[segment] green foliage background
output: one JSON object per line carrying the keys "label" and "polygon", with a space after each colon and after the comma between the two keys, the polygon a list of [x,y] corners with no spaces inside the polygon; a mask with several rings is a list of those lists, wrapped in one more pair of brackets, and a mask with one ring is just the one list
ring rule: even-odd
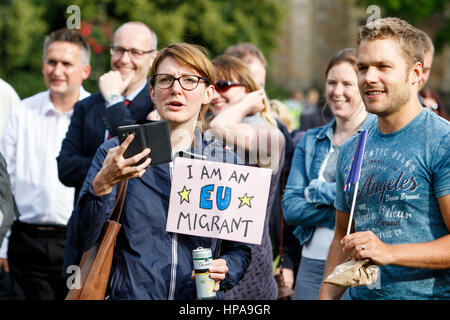
{"label": "green foliage background", "polygon": [[[84,84],[85,88],[92,92],[97,91],[97,78],[109,69],[109,54],[107,49],[113,30],[126,21],[137,20],[146,23],[158,34],[159,49],[175,41],[185,41],[202,45],[209,49],[213,57],[219,55],[230,45],[240,42],[252,42],[262,50],[269,62],[268,93],[271,97],[283,98],[289,94],[286,88],[276,87],[270,76],[271,54],[276,47],[276,37],[280,34],[283,20],[289,18],[287,4],[290,0],[102,0],[98,1],[86,0],[0,0],[0,77],[9,82],[23,98],[45,89],[41,73],[42,46],[45,35],[52,31],[66,26],[66,22],[71,14],[65,11],[71,5],[78,5],[81,10],[81,20],[92,27],[89,37],[100,48],[100,52],[93,52],[91,62],[93,69],[90,77]],[[450,42],[450,0],[348,0],[365,9],[370,5],[378,5],[381,9],[382,17],[395,16],[403,18],[417,26],[431,22],[436,33],[433,38],[437,51]]]}
{"label": "green foliage background", "polygon": [[175,41],[184,41],[198,44],[207,48],[213,57],[220,54],[230,45],[240,42],[251,42],[258,46],[268,58],[270,65],[270,53],[276,46],[275,36],[280,32],[281,22],[285,13],[285,1],[269,0],[105,0],[98,1],[86,0],[0,0],[0,77],[9,82],[23,98],[45,89],[41,74],[42,46],[45,35],[52,31],[66,26],[66,21],[71,14],[66,12],[68,5],[78,5],[81,10],[81,20],[88,23],[93,27],[90,37],[102,45],[102,53],[92,53],[91,63],[93,71],[89,80],[84,83],[85,88],[92,92],[97,91],[97,77],[109,69],[109,54],[107,48],[110,42],[109,33],[105,32],[105,25],[113,30],[126,21],[137,20],[148,24],[158,34],[158,48],[162,48]]}

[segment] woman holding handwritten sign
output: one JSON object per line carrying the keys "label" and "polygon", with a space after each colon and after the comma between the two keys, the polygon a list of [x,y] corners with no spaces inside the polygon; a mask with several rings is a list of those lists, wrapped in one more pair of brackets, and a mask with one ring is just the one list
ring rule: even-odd
{"label": "woman holding handwritten sign", "polygon": [[[129,178],[127,192],[121,218],[122,228],[118,236],[107,294],[110,299],[196,299],[195,284],[191,276],[193,268],[192,251],[199,247],[214,249],[215,239],[166,232],[166,225],[171,183],[170,168],[168,163],[148,167],[151,162],[151,150],[146,149],[137,155],[127,159],[122,156],[133,139],[132,134],[120,145],[115,137],[104,143],[97,152],[83,186],[78,203],[69,222],[68,244],[69,248],[67,265],[76,260],[75,252],[81,253],[93,246],[99,237],[105,220],[110,212],[116,196],[116,183]],[[216,141],[206,142],[198,126],[214,94],[214,69],[203,48],[185,43],[176,43],[162,50],[155,59],[151,71],[151,96],[161,118],[168,121],[172,150],[175,156],[201,158],[206,160],[221,161],[232,159],[236,162],[238,157],[224,149],[224,145]],[[248,245],[235,242],[222,241],[222,257],[213,261],[209,276],[217,282],[214,291],[224,288],[228,289],[234,286],[243,275],[250,261],[250,249]],[[149,154],[150,158],[141,164],[132,166]]]}

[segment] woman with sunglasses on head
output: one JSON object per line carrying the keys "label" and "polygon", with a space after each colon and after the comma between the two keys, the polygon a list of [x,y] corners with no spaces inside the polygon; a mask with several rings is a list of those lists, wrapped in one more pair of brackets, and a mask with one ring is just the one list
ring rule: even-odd
{"label": "woman with sunglasses on head", "polygon": [[373,124],[376,117],[367,113],[358,88],[356,49],[348,48],[341,51],[329,61],[325,74],[325,91],[327,103],[334,116],[333,120],[326,125],[308,130],[297,145],[293,158],[291,168],[282,202],[286,221],[298,227],[294,231],[302,246],[302,254],[294,291],[294,299],[301,300],[317,300],[324,273],[328,250],[334,236],[335,218],[336,211],[334,207],[334,202],[336,191],[336,162],[340,146],[349,138]]}
{"label": "woman with sunglasses on head", "polygon": [[[213,60],[217,81],[215,85],[216,91],[209,109],[212,116],[208,124],[211,133],[220,138],[228,145],[233,148],[238,155],[245,160],[245,164],[272,168],[271,189],[275,188],[279,179],[283,162],[284,137],[277,127],[276,121],[270,111],[268,101],[263,89],[256,83],[247,67],[241,60],[229,55],[224,55]],[[269,222],[272,202],[271,195],[276,193],[270,192],[268,202],[267,211],[260,213],[266,215],[261,245],[252,247],[252,261],[243,279],[233,289],[226,292],[227,299],[272,300],[277,298],[277,287],[272,269],[273,263],[272,247],[269,229]]]}
{"label": "woman with sunglasses on head", "polygon": [[222,55],[213,60],[213,64],[216,71],[215,93],[209,108],[211,116],[208,123],[208,128],[212,129],[216,135],[229,145],[233,145],[241,158],[247,157],[245,162],[277,171],[284,145],[284,138],[282,134],[277,128],[276,120],[270,109],[270,104],[263,89],[256,83],[246,65],[239,59],[229,55]]}
{"label": "woman with sunglasses on head", "polygon": [[[168,163],[148,167],[151,162],[152,150],[146,149],[134,157],[124,159],[123,154],[133,139],[131,134],[120,146],[117,137],[107,141],[98,149],[83,186],[78,203],[68,224],[68,247],[72,249],[68,254],[66,264],[75,264],[79,254],[91,248],[98,240],[104,223],[110,212],[116,197],[116,183],[123,180],[129,180],[120,222],[122,227],[117,239],[107,292],[110,299],[195,299],[196,295],[195,283],[192,277],[192,251],[199,247],[215,249],[217,241],[213,239],[166,232],[166,228],[171,182],[170,168]],[[161,118],[168,121],[173,157],[204,158],[211,161],[238,161],[236,155],[226,150],[220,141],[207,142],[197,124],[203,117],[213,96],[215,75],[213,67],[203,48],[185,43],[176,43],[160,51],[153,64],[151,71],[151,96]],[[221,247],[221,256],[213,261],[209,277],[216,281],[215,290],[232,288],[243,275],[250,261],[250,246],[235,242],[223,241]],[[141,164],[134,165],[149,154],[150,158]]]}

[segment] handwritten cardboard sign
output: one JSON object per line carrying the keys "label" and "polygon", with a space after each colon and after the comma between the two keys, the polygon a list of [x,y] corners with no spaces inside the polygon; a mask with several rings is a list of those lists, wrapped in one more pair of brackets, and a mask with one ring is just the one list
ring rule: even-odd
{"label": "handwritten cardboard sign", "polygon": [[216,162],[182,158],[176,158],[174,166],[166,231],[171,232],[230,240],[260,245],[262,237],[272,170],[253,167]]}

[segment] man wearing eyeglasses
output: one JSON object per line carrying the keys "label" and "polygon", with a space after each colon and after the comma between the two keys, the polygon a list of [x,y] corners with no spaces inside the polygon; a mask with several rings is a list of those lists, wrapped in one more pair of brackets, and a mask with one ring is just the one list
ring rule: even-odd
{"label": "man wearing eyeglasses", "polygon": [[59,178],[63,184],[76,188],[76,200],[97,148],[106,140],[116,135],[116,128],[123,125],[133,124],[144,119],[153,109],[153,104],[150,97],[150,90],[147,76],[154,59],[157,54],[157,36],[148,26],[140,22],[127,22],[116,30],[110,50],[110,59],[111,71],[104,74],[99,78],[99,91],[88,98],[81,101],[75,105],[74,112],[70,126],[59,155],[57,159],[58,163]]}

